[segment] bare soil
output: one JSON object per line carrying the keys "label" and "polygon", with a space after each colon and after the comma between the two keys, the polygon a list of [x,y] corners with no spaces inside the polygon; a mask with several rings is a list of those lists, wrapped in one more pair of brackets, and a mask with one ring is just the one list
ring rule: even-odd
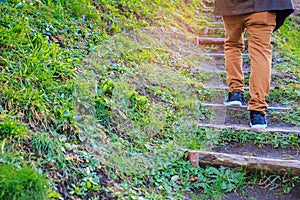
{"label": "bare soil", "polygon": [[213,150],[213,151],[223,153],[237,154],[241,155],[254,156],[268,158],[285,159],[290,160],[294,159],[295,160],[300,160],[300,153],[298,149],[288,148],[275,148],[270,145],[262,146],[264,147],[259,147],[256,145],[252,143],[246,144],[241,144],[235,143],[237,144],[229,144],[224,147],[218,147]]}
{"label": "bare soil", "polygon": [[[293,159],[300,160],[300,153],[297,149],[287,148],[275,148],[269,145],[263,147],[259,147],[252,143],[247,144],[229,144],[224,147],[218,147],[213,150],[217,152],[228,153],[243,155],[254,156],[268,158],[274,158],[291,160]],[[244,191],[232,192],[227,194],[222,200],[246,200],[250,199],[265,200],[300,200],[300,183],[297,183],[293,188],[289,194],[284,194],[281,187],[276,187],[278,188],[272,190],[269,188],[262,188],[258,186],[247,187]]]}
{"label": "bare soil", "polygon": [[299,200],[300,198],[300,184],[296,184],[289,194],[285,194],[283,193],[281,188],[278,188],[271,190],[268,188],[252,187],[246,188],[244,192],[234,192],[226,194],[226,196],[222,199],[225,200]]}

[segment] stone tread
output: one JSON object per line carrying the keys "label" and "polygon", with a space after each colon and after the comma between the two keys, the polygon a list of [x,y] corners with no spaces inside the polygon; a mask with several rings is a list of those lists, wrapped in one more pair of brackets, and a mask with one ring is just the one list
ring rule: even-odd
{"label": "stone tread", "polygon": [[214,22],[210,22],[210,25],[214,25],[212,26],[217,25],[223,25],[225,24],[221,21],[216,21]]}
{"label": "stone tread", "polygon": [[[225,54],[223,53],[204,53],[205,56],[208,56],[216,58],[225,58]],[[249,57],[249,54],[242,54],[242,57]]]}
{"label": "stone tread", "polygon": [[[225,42],[225,38],[221,38],[209,37],[196,37],[196,39],[195,39],[197,43],[197,44],[208,45],[218,45],[216,44],[223,45]],[[244,38],[244,42],[247,43],[248,41],[248,39],[246,38]]]}
{"label": "stone tread", "polygon": [[[214,86],[206,86],[203,88],[207,89],[211,89],[220,91],[224,90],[228,90],[228,86],[224,85],[218,85]],[[249,88],[250,87],[246,86],[245,85],[244,90],[249,90]],[[275,87],[273,86],[271,86],[270,89],[275,89]]]}
{"label": "stone tread", "polygon": [[[216,69],[210,68],[212,69],[204,68],[200,68],[196,69],[202,72],[212,72],[217,74],[226,73],[226,70],[224,69]],[[271,69],[271,74],[274,75],[278,75],[283,74],[279,72],[275,69]],[[251,72],[251,70],[249,69],[244,69],[243,67],[242,72],[243,70],[243,74],[250,74]]]}
{"label": "stone tread", "polygon": [[[202,105],[210,107],[222,107],[230,109],[239,109],[244,110],[248,108],[248,105],[243,105],[239,107],[227,106],[223,104],[207,103],[202,103]],[[287,111],[293,109],[289,106],[285,106],[287,107],[281,106],[270,106],[269,105],[268,110],[279,111]]]}
{"label": "stone tread", "polygon": [[[264,132],[268,132],[272,133],[279,132],[288,134],[290,133],[294,133],[298,135],[300,134],[300,127],[283,126],[277,125],[277,127],[271,127],[276,125],[272,124],[268,128],[261,130],[257,130],[251,129],[249,125],[245,124],[222,124],[222,122],[219,124],[211,124],[208,122],[206,123],[201,123],[197,125],[210,128],[219,129],[225,129],[242,130],[247,131]],[[211,31],[224,31],[224,24],[222,20],[221,22],[222,17],[220,16],[214,17],[216,16],[207,17],[216,20],[209,23],[211,24],[205,28],[204,32],[207,37],[199,37],[195,38],[197,42],[197,44],[202,45],[220,45],[224,44],[224,38],[217,38],[209,35],[208,33]],[[221,103],[214,103],[210,102],[208,103],[202,103],[203,106],[211,107],[217,109],[223,109],[243,110],[247,110],[248,106],[243,104],[241,107],[235,107],[227,106]],[[284,112],[289,111],[292,109],[290,106],[274,105],[268,108],[268,111],[273,111]],[[222,52],[218,53],[212,53],[206,52],[208,53],[204,53],[204,56],[212,57],[216,59],[224,59],[226,55]],[[212,85],[204,87],[207,89],[223,90],[227,90],[229,88],[225,85],[223,86],[221,85]],[[216,73],[226,71],[224,69],[217,70],[211,70]],[[249,54],[244,53],[246,54],[242,54],[242,57],[249,57]],[[272,71],[272,74],[276,74],[276,71]],[[246,87],[245,90],[249,90],[249,87]],[[247,73],[249,70],[243,71]],[[247,39],[245,41],[247,44]],[[275,87],[270,88],[274,89]]]}
{"label": "stone tread", "polygon": [[205,27],[204,32],[205,36],[206,35],[210,32],[212,31],[215,32],[225,32],[225,29],[222,27],[217,27],[213,28],[209,27]]}
{"label": "stone tread", "polygon": [[211,15],[209,16],[208,17],[208,18],[217,19],[222,19],[222,16],[220,15]]}
{"label": "stone tread", "polygon": [[[220,115],[223,117],[221,120],[217,117],[211,121],[203,121],[197,124],[198,127],[204,127],[217,130],[249,131],[258,133],[270,133],[293,134],[299,137],[300,133],[300,127],[289,124],[283,123],[277,123],[271,119],[270,125],[268,122],[268,127],[265,129],[252,129],[248,123],[247,125],[245,119],[240,119],[240,116],[231,120],[225,121],[232,117],[226,118],[223,113],[225,109],[225,114],[230,116],[233,111],[233,117],[235,116],[235,112],[239,110],[244,110],[243,112],[247,111],[248,105],[242,105],[241,107],[237,107],[227,106],[221,103],[216,103],[210,102],[208,103],[202,103],[203,106],[207,106],[216,111],[216,116]],[[224,27],[224,23],[221,21],[222,17],[218,16],[216,17],[212,16],[211,19],[215,19],[216,21],[210,22],[210,26],[205,27],[204,32],[205,37],[207,38],[201,37],[196,38],[197,45],[204,47],[211,45],[219,47],[220,52],[222,50],[219,46],[224,45],[225,38],[217,38],[212,36],[213,33],[219,34],[217,33],[225,32]],[[293,109],[289,106],[275,105],[269,107],[267,111],[278,111],[278,113],[284,113]],[[219,52],[219,53],[207,52],[203,56],[212,57],[216,61],[224,60],[226,54]],[[204,87],[207,89],[212,89],[222,91],[228,90],[228,86],[224,85],[213,83],[215,84]],[[208,68],[203,70],[207,71],[211,71],[217,73],[224,72],[225,68],[218,69],[216,70]],[[242,54],[242,58],[249,58],[249,54]],[[249,87],[245,87],[245,90],[249,90]],[[275,73],[272,69],[272,74],[276,74],[276,70]],[[281,163],[281,161],[277,160],[275,162]],[[244,43],[247,45],[247,38]],[[217,110],[222,110],[222,113],[221,113]],[[205,13],[213,13],[207,11]],[[275,87],[270,88],[274,89]]]}
{"label": "stone tread", "polygon": [[196,125],[199,127],[203,127],[215,129],[229,129],[239,131],[245,131],[262,132],[276,133],[293,134],[300,135],[300,130],[299,128],[291,127],[268,127],[265,129],[253,129],[248,125],[235,124],[231,125],[223,124],[225,125],[216,124],[212,124],[200,123]]}

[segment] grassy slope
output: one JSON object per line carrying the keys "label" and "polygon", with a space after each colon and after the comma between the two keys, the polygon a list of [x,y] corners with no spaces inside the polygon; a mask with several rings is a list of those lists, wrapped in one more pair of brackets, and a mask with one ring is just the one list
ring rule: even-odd
{"label": "grassy slope", "polygon": [[[231,141],[247,142],[252,141],[262,145],[267,144],[298,147],[298,139],[292,136],[270,135],[266,134],[259,137],[252,133],[223,132],[229,137],[219,137],[220,132],[197,128],[197,119],[210,117],[209,111],[201,106],[200,101],[209,94],[200,82],[205,78],[199,72],[191,72],[191,66],[200,64],[204,59],[199,54],[199,50],[188,41],[181,43],[183,35],[198,34],[208,22],[199,15],[203,6],[196,1],[190,1],[186,4],[181,1],[138,1],[132,0],[124,2],[111,0],[93,1],[10,1],[0,4],[1,15],[0,20],[0,61],[1,69],[0,80],[2,84],[0,91],[1,114],[0,121],[1,154],[0,161],[3,165],[12,163],[16,169],[29,165],[41,170],[50,181],[49,194],[52,198],[68,198],[72,196],[82,198],[90,198],[98,196],[143,196],[156,199],[162,199],[166,197],[181,198],[194,189],[200,190],[206,196],[218,198],[225,193],[242,187],[246,179],[255,182],[255,177],[247,177],[242,169],[193,168],[180,158],[185,148],[208,148]],[[294,66],[289,66],[289,62],[282,61],[279,67],[285,66],[298,76],[299,51],[286,51],[285,57],[293,56]],[[288,38],[292,41],[297,39],[297,35],[291,35],[287,30],[293,25],[287,24],[276,39]],[[291,95],[299,100],[297,85],[289,85]],[[288,39],[280,48],[298,49]],[[297,122],[299,114],[296,109],[296,114],[288,118]],[[155,28],[130,31],[151,25]],[[139,42],[131,42],[134,36]],[[290,184],[294,177],[285,182]]]}

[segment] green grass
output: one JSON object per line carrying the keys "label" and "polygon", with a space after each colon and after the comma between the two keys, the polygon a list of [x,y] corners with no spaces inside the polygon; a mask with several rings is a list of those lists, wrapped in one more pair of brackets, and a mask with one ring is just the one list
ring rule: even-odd
{"label": "green grass", "polygon": [[24,167],[20,169],[17,169],[11,165],[2,165],[0,168],[0,195],[1,199],[6,200],[25,200],[32,199],[34,200],[47,199],[48,193],[48,183],[45,177],[37,172],[36,170],[28,167]]}
{"label": "green grass", "polygon": [[295,125],[299,125],[299,121],[300,117],[299,112],[299,90],[300,92],[299,79],[300,75],[299,70],[300,58],[299,43],[294,41],[297,41],[299,32],[297,25],[290,22],[294,19],[300,18],[295,16],[291,18],[292,20],[286,20],[285,24],[278,32],[274,37],[274,41],[276,44],[276,48],[281,56],[274,60],[275,61],[274,68],[278,69],[286,74],[286,76],[278,81],[278,85],[280,85],[281,94],[274,98],[280,98],[285,97],[285,103],[290,105],[294,108],[293,112],[292,112],[284,117],[284,120]]}
{"label": "green grass", "polygon": [[[223,167],[219,168],[209,167],[205,168],[197,167],[193,168],[189,163],[181,159],[179,159],[171,163],[164,168],[158,171],[153,171],[141,179],[152,187],[148,189],[149,192],[146,198],[153,199],[160,199],[169,198],[184,199],[185,195],[189,194],[195,197],[192,199],[205,199],[209,198],[218,199],[222,199],[224,193],[240,189],[246,185],[243,181],[245,177],[245,172],[241,169],[231,169]],[[131,196],[137,196],[139,188],[134,182],[132,185],[127,185],[128,189],[133,188],[124,195]],[[196,190],[199,192],[198,195],[192,193]]]}
{"label": "green grass", "polygon": [[[91,154],[83,153],[84,166],[77,163],[77,157],[70,152],[81,153],[78,151],[88,152],[90,147],[78,148],[93,132],[105,131],[102,139],[108,137],[116,131],[129,151],[149,152],[149,147],[154,146],[153,151],[159,150],[156,144],[162,147],[166,145],[171,147],[173,139],[172,120],[185,116],[187,117],[186,110],[192,109],[198,112],[196,101],[197,94],[187,102],[183,101],[184,96],[177,90],[179,80],[172,77],[177,74],[166,61],[164,75],[157,80],[157,100],[162,101],[157,105],[150,103],[154,100],[142,94],[130,85],[134,81],[123,77],[124,72],[129,75],[133,73],[133,65],[141,64],[143,59],[148,59],[152,62],[158,59],[163,60],[165,56],[175,56],[168,52],[161,56],[161,50],[150,51],[146,48],[142,54],[121,55],[112,60],[109,69],[102,68],[99,72],[105,80],[96,78],[95,82],[100,90],[95,94],[90,92],[91,87],[83,81],[79,70],[86,70],[84,58],[90,56],[97,46],[115,34],[138,28],[147,26],[154,21],[167,27],[175,24],[188,26],[194,22],[190,28],[197,32],[201,30],[203,24],[207,22],[200,17],[194,18],[191,9],[197,10],[202,5],[192,2],[186,5],[179,1],[171,3],[158,1],[154,2],[148,1],[144,4],[135,0],[123,2],[109,0],[100,2],[78,1],[56,1],[26,2],[6,1],[0,4],[1,13],[0,22],[0,46],[2,54],[0,58],[1,72],[0,78],[1,84],[1,108],[10,112],[9,116],[1,123],[2,129],[1,139],[10,138],[1,142],[2,152],[1,163],[10,163],[16,166],[29,163],[37,166],[52,177],[56,168],[60,168],[64,172],[56,172],[63,175],[69,184],[65,186],[71,195],[84,197],[89,192],[98,189],[99,181],[94,177],[98,170],[94,168],[90,174],[82,173],[87,166],[91,167],[88,160]],[[114,129],[121,118],[116,118],[116,112],[120,113],[124,112],[129,122],[128,127],[124,127],[120,130]],[[86,122],[89,114],[96,114],[99,121],[96,130],[89,129],[90,121]],[[50,196],[58,198],[56,186],[65,184],[54,178]],[[201,91],[201,87],[197,83],[187,79],[186,86],[197,85],[193,92]],[[146,80],[150,84],[143,88],[144,92],[152,91],[156,86],[152,86],[150,80]],[[127,141],[133,141],[135,132],[139,134],[134,145],[128,147]],[[31,131],[26,138],[18,137],[27,132],[26,124]],[[172,72],[172,76],[168,76],[169,82],[162,84],[168,72]],[[156,18],[158,12],[169,17],[162,19]],[[117,104],[113,101],[115,97],[126,102]],[[108,148],[114,148],[118,140],[109,139],[114,143]],[[107,161],[103,161],[102,165],[107,167],[111,164]],[[147,69],[145,64],[139,73],[144,73]],[[121,49],[117,49],[112,56],[117,56]],[[172,88],[168,88],[174,81],[178,83]],[[163,138],[170,138],[165,142],[158,142]],[[132,132],[124,131],[134,126]],[[183,12],[173,13],[175,8]],[[83,171],[74,170],[82,167]],[[171,108],[175,102],[177,107]],[[123,171],[117,167],[115,171]],[[167,4],[170,9],[164,9]],[[173,112],[178,107],[180,111]],[[192,92],[185,95],[192,96]],[[17,136],[11,140],[10,136]],[[174,58],[169,57],[169,62]],[[163,109],[163,113],[157,115]],[[164,100],[159,100],[162,96]],[[67,152],[66,156],[62,155]]]}
{"label": "green grass", "polygon": [[14,117],[7,115],[0,115],[0,140],[4,139],[8,137],[20,137],[25,136],[28,132],[29,131],[27,127],[18,120],[14,119]]}

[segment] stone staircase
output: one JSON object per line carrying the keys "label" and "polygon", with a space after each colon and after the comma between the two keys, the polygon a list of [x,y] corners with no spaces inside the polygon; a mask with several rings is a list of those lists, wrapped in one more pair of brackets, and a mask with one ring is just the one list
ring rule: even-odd
{"label": "stone staircase", "polygon": [[[225,82],[221,76],[225,77],[224,56],[223,47],[225,38],[224,37],[225,33],[221,16],[214,16],[212,13],[212,6],[210,10],[206,8],[205,17],[210,20],[210,25],[205,28],[201,37],[196,37],[195,41],[202,49],[206,49],[205,56],[212,57],[215,65],[200,69],[209,74],[210,80],[206,80],[206,88],[209,90],[214,91],[210,99],[206,100],[202,105],[210,108],[214,115],[210,120],[201,121],[198,126],[201,126],[216,129],[229,129],[260,132],[268,132],[272,133],[279,132],[285,134],[300,134],[300,128],[283,120],[284,115],[292,111],[293,107],[279,103],[270,103],[267,112],[268,128],[264,130],[256,130],[250,129],[249,122],[249,116],[246,103],[241,107],[231,107],[223,105],[223,100],[228,90]],[[249,61],[243,63],[243,70],[245,77],[250,74],[249,55],[246,48],[242,58]],[[282,73],[278,73],[276,70],[272,70],[272,80],[278,79],[277,75],[280,74],[282,77]],[[276,88],[280,87],[272,83],[271,92]],[[249,88],[245,82],[246,87],[245,88],[247,94]],[[245,44],[247,44],[247,38],[245,38]],[[248,101],[247,96],[244,102]]]}
{"label": "stone staircase", "polygon": [[[243,54],[243,71],[245,78],[245,103],[240,107],[235,107],[225,106],[223,103],[224,98],[229,91],[224,79],[226,73],[224,64],[225,62],[223,49],[225,33],[221,16],[212,15],[213,0],[203,0],[204,5],[208,6],[202,16],[211,21],[209,26],[205,27],[201,36],[194,39],[200,48],[205,51],[205,55],[211,59],[209,64],[204,63],[199,70],[204,73],[205,88],[209,91],[210,97],[205,99],[201,106],[209,109],[214,115],[208,120],[203,120],[198,123],[198,127],[205,130],[207,133],[211,133],[218,135],[213,140],[223,139],[227,142],[219,146],[217,141],[212,141],[213,144],[209,147],[201,150],[194,149],[190,149],[186,158],[194,166],[214,166],[241,167],[246,168],[248,172],[259,171],[266,174],[270,173],[281,174],[285,176],[295,168],[295,176],[300,176],[300,160],[299,145],[292,147],[284,147],[279,145],[260,145],[255,143],[255,139],[259,139],[263,138],[267,135],[276,140],[277,137],[288,138],[296,138],[299,142],[300,127],[290,123],[284,120],[284,116],[294,111],[295,105],[287,105],[276,98],[276,94],[283,94],[282,87],[283,82],[289,75],[272,69],[271,89],[270,96],[274,95],[267,111],[267,116],[268,126],[266,129],[256,130],[251,129],[249,123],[249,114],[247,110],[247,103],[250,97],[249,92],[248,79],[251,72],[249,55],[246,48]],[[252,199],[299,199],[299,189],[295,188],[287,195],[282,195],[279,190],[278,194],[273,190],[268,192],[267,185],[263,191],[256,187],[251,190],[245,190],[245,193],[238,192],[229,192],[223,199],[232,199],[243,200],[245,194]],[[243,139],[250,135],[253,137],[250,142],[244,142]],[[243,138],[242,140],[234,139],[227,139],[232,135]],[[271,172],[271,168],[277,168],[275,171]],[[245,45],[247,48],[247,39],[245,39]],[[269,161],[263,163],[266,159]],[[263,195],[259,194],[261,190]],[[276,166],[281,165],[278,169]]]}

